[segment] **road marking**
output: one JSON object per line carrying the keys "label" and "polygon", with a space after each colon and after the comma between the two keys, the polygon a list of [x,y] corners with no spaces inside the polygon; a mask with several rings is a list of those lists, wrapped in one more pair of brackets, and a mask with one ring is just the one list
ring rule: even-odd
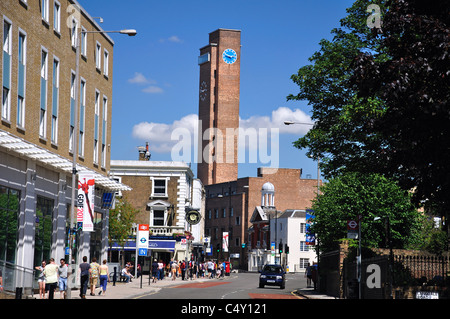
{"label": "road marking", "polygon": [[231,282],[202,282],[198,283],[192,283],[184,284],[176,286],[172,286],[171,288],[207,288],[225,284],[229,284]]}
{"label": "road marking", "polygon": [[276,294],[264,294],[250,293],[248,294],[251,299],[301,299],[297,297],[292,295]]}

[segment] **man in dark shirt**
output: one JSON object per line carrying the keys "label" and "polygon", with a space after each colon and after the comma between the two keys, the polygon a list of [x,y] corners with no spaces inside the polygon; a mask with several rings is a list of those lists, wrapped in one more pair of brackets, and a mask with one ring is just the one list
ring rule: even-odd
{"label": "man in dark shirt", "polygon": [[79,267],[80,269],[80,286],[81,284],[80,291],[80,297],[83,299],[85,299],[86,292],[87,290],[87,286],[89,279],[89,273],[90,265],[91,264],[87,263],[87,257],[85,256],[83,256],[83,263],[81,263]]}

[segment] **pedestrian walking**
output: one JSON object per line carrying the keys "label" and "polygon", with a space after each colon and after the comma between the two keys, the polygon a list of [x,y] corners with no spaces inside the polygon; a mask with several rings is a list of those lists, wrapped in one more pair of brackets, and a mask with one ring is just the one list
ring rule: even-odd
{"label": "pedestrian walking", "polygon": [[214,264],[210,259],[207,263],[207,265],[208,275],[210,279],[213,279],[214,275]]}
{"label": "pedestrian walking", "polygon": [[305,270],[305,275],[307,279],[307,288],[310,288],[311,287],[312,273],[312,267],[309,262],[308,265]]}
{"label": "pedestrian walking", "polygon": [[158,266],[158,280],[162,280],[164,277],[164,264],[161,259],[160,261],[159,259]]}
{"label": "pedestrian walking", "polygon": [[90,271],[90,265],[87,261],[87,257],[85,256],[84,255],[82,259],[83,261],[84,262],[79,265],[80,275],[80,298],[85,299],[85,297],[89,280]]}
{"label": "pedestrian walking", "polygon": [[95,292],[96,286],[98,282],[99,274],[99,269],[100,265],[97,262],[97,261],[96,257],[93,257],[90,266],[90,288],[91,292],[90,294],[91,296],[95,296]]}
{"label": "pedestrian walking", "polygon": [[186,264],[184,260],[181,262],[180,269],[181,267],[181,272],[182,280],[185,280],[186,268]]}
{"label": "pedestrian walking", "polygon": [[45,260],[43,260],[40,266],[37,266],[34,268],[40,272],[38,277],[39,293],[40,299],[45,299],[45,282],[44,269],[46,265],[46,264]]}
{"label": "pedestrian walking", "polygon": [[58,267],[55,263],[54,259],[52,258],[51,257],[49,261],[50,263],[46,265],[43,272],[44,272],[45,279],[46,291],[48,290],[49,294],[48,295],[48,299],[54,299],[54,292],[57,286],[58,280]]}
{"label": "pedestrian walking", "polygon": [[171,265],[171,272],[172,280],[173,282],[176,278],[178,269],[178,264],[176,260],[174,260]]}
{"label": "pedestrian walking", "polygon": [[61,258],[60,261],[60,265],[58,269],[59,284],[60,298],[61,299],[65,299],[65,298],[67,287],[68,268],[66,262],[65,264],[65,259]]}
{"label": "pedestrian walking", "polygon": [[107,282],[109,281],[108,274],[109,270],[108,272],[107,260],[105,259],[104,259],[101,266],[99,266],[99,270],[100,288],[99,296],[103,291],[103,295],[107,294],[106,293]]}
{"label": "pedestrian walking", "polygon": [[317,265],[315,262],[312,267],[312,270],[311,275],[314,287],[314,290],[318,289],[317,288],[316,283],[317,285],[317,281],[318,273]]}
{"label": "pedestrian walking", "polygon": [[158,273],[158,264],[156,259],[155,258],[152,264],[152,276],[153,278],[152,282],[155,283],[157,278],[158,278],[159,274]]}

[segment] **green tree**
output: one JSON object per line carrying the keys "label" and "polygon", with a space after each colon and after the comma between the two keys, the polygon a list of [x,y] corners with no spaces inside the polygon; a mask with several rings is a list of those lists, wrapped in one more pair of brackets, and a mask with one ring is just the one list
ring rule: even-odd
{"label": "green tree", "polygon": [[[403,190],[393,181],[379,174],[364,174],[351,172],[332,179],[321,187],[322,194],[314,201],[312,207],[315,216],[311,231],[317,234],[321,251],[331,251],[337,248],[338,240],[347,237],[347,220],[358,220],[358,216],[361,215],[361,231],[362,245],[366,247],[386,247],[386,236],[387,232],[383,220],[388,217],[390,222],[393,248],[408,248],[417,244],[420,240],[420,232],[422,221],[422,215],[414,207],[410,200],[410,193]],[[381,217],[379,221],[374,221],[374,217]]]}
{"label": "green tree", "polygon": [[[315,122],[314,126],[305,136],[294,142],[294,146],[301,149],[308,148],[308,155],[314,158],[321,158],[321,170],[326,178],[337,176],[344,171],[377,172],[382,171],[383,162],[379,161],[377,152],[386,147],[383,140],[371,128],[375,119],[380,117],[384,114],[385,108],[384,103],[376,96],[366,99],[358,97],[358,92],[350,82],[354,72],[352,66],[361,51],[377,52],[376,61],[383,61],[387,59],[381,41],[381,36],[372,32],[367,25],[367,20],[370,15],[366,10],[371,1],[357,0],[347,11],[349,15],[341,20],[341,27],[332,30],[333,37],[332,41],[324,39],[320,41],[320,50],[312,55],[309,60],[312,64],[301,67],[291,78],[299,87],[299,93],[290,95],[286,98],[291,101],[302,100],[307,100],[312,107],[312,118]],[[385,14],[385,1],[378,1],[382,14]]]}
{"label": "green tree", "polygon": [[389,60],[378,59],[378,52],[361,51],[352,67],[355,71],[351,83],[355,84],[354,88],[358,93],[358,97],[370,101],[375,95],[382,99],[387,107],[382,117],[375,119],[373,129],[388,145],[381,154],[381,160],[385,165],[385,173],[395,177],[405,189],[415,188],[414,196],[417,203],[424,203],[433,207],[434,211],[444,215],[450,210],[450,172],[448,165],[450,158],[450,118],[449,107],[450,91],[449,52],[450,46],[449,19],[450,9],[448,1],[425,0],[391,0],[389,12],[385,15],[381,29],[374,29],[374,33],[381,35],[384,54],[389,54]]}
{"label": "green tree", "polygon": [[[124,245],[133,233],[132,227],[136,223],[137,217],[139,210],[135,208],[129,203],[125,197],[116,200],[114,209],[110,209],[109,214],[109,233],[108,237],[110,248],[113,242],[115,242],[124,249]],[[122,265],[124,262],[122,259]]]}

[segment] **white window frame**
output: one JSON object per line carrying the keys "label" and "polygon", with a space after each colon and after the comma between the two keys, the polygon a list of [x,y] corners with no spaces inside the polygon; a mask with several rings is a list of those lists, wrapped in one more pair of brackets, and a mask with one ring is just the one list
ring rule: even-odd
{"label": "white window frame", "polygon": [[[2,32],[3,34],[2,43],[3,51],[4,51],[11,56],[10,63],[10,68],[9,72],[10,76],[10,82],[11,80],[11,76],[12,72],[11,71],[13,62],[12,59],[12,21],[5,16],[3,16]],[[10,88],[9,89],[2,86],[2,100],[1,119],[10,122],[11,110],[11,81],[9,84]],[[9,26],[7,37],[5,39],[5,24],[8,24]]]}
{"label": "white window frame", "polygon": [[[72,69],[70,77],[70,97],[75,100],[76,79],[76,74]],[[69,121],[69,152],[73,153],[74,141],[74,137],[75,127],[71,125],[70,124],[70,120]],[[74,111],[76,112],[78,106],[74,105],[75,109]],[[69,106],[69,112],[70,114],[70,104]],[[69,114],[69,120],[70,116]]]}
{"label": "white window frame", "polygon": [[[170,177],[150,177],[150,179],[152,182],[152,188],[151,197],[168,197],[168,182],[170,179]],[[165,185],[164,194],[160,193],[155,193],[155,181],[165,181]]]}
{"label": "white window frame", "polygon": [[310,246],[306,245],[306,241],[300,241],[300,247],[299,245],[300,249],[299,247],[300,252],[305,252],[309,251],[309,247]]}
{"label": "white window frame", "polygon": [[53,15],[53,19],[54,23],[53,28],[59,35],[61,31],[61,5],[59,1],[55,0],[54,0]]}
{"label": "white window frame", "polygon": [[[22,52],[23,58],[22,56],[22,60],[24,67],[24,89],[23,87],[24,92],[20,109],[20,113],[19,110],[19,95],[16,96],[18,96],[17,115],[17,126],[22,129],[26,128],[25,127],[25,117],[26,95],[26,76],[27,54],[27,33],[23,30],[20,28],[18,28],[18,61],[20,60],[19,51],[20,41],[20,37],[23,36]],[[19,81],[18,79],[17,84],[19,87]],[[19,71],[17,75],[19,78]],[[18,87],[17,90],[18,92]]]}
{"label": "white window frame", "polygon": [[87,56],[87,31],[82,25],[81,30],[81,41],[80,46],[81,44],[80,52],[81,50],[81,54],[85,59]]}
{"label": "white window frame", "polygon": [[105,77],[108,77],[109,75],[109,71],[108,73],[109,67],[109,52],[105,49],[104,48],[104,52],[103,67],[103,73]]}
{"label": "white window frame", "polygon": [[[96,88],[95,93],[95,97],[94,116],[97,116],[98,120],[97,127],[97,140],[95,137],[95,132],[94,135],[94,145],[93,160],[94,164],[98,164],[98,148],[100,132],[100,119],[100,92]],[[95,123],[95,118],[94,121]]]}
{"label": "white window frame", "polygon": [[78,23],[79,23],[77,19],[73,17],[72,18],[71,35],[71,44],[73,48],[76,48],[77,44],[78,34]]}
{"label": "white window frame", "polygon": [[[40,107],[39,128],[39,137],[45,139],[46,137],[47,116],[48,102],[48,62],[49,53],[47,49],[45,47],[41,46],[41,57],[40,74],[40,78],[44,78],[46,81],[46,89],[45,87],[46,100],[45,98],[46,103],[45,110]],[[45,60],[43,64],[43,60],[42,62],[43,54],[45,51]],[[42,89],[40,86],[40,94],[42,94]]]}
{"label": "white window frame", "polygon": [[106,166],[106,152],[107,154],[106,146],[107,140],[108,114],[108,99],[106,95],[103,95],[102,103],[102,129],[104,124],[106,126],[104,130],[105,134],[104,138],[102,135],[102,139],[104,139],[105,143],[104,145],[102,142],[101,157],[102,162],[100,167],[105,168]]}
{"label": "white window frame", "polygon": [[[57,105],[57,112],[56,117],[53,113],[53,103],[54,103],[53,99],[54,95],[52,91],[52,99],[51,126],[51,142],[56,145],[58,141],[58,135],[59,103],[59,97],[60,91],[59,93],[60,81],[60,69],[61,63],[59,58],[55,56],[53,56],[53,72],[52,74],[56,76],[56,82],[54,78],[52,78],[52,89],[53,91],[53,83],[56,83],[56,88],[58,88]],[[55,66],[55,62],[57,62],[57,68],[56,73],[54,70]]]}
{"label": "white window frame", "polygon": [[96,69],[100,71],[101,71],[101,46],[100,42],[96,41],[95,57]]}
{"label": "white window frame", "polygon": [[[166,207],[162,206],[152,206],[150,212],[150,227],[162,227],[166,226],[167,216],[168,211],[167,211]],[[155,225],[154,220],[155,222],[155,216],[154,212],[156,211],[162,211],[164,212],[163,219],[163,225]],[[162,218],[158,218],[159,221]]]}
{"label": "white window frame", "polygon": [[41,14],[42,20],[49,24],[49,4],[50,0],[41,0]]}
{"label": "white window frame", "polygon": [[[82,77],[80,79],[80,98],[79,105],[76,111],[78,111],[80,116],[78,123],[79,123],[78,142],[79,142],[78,149],[78,154],[81,158],[82,157],[84,156],[85,146],[85,139],[86,113],[87,109],[86,102],[86,88],[87,84],[86,80]],[[81,112],[81,108],[82,104],[84,107],[84,113]],[[81,90],[83,90],[83,94],[81,94]],[[83,127],[81,127],[81,123],[83,123]],[[82,120],[81,116],[84,116]]]}

